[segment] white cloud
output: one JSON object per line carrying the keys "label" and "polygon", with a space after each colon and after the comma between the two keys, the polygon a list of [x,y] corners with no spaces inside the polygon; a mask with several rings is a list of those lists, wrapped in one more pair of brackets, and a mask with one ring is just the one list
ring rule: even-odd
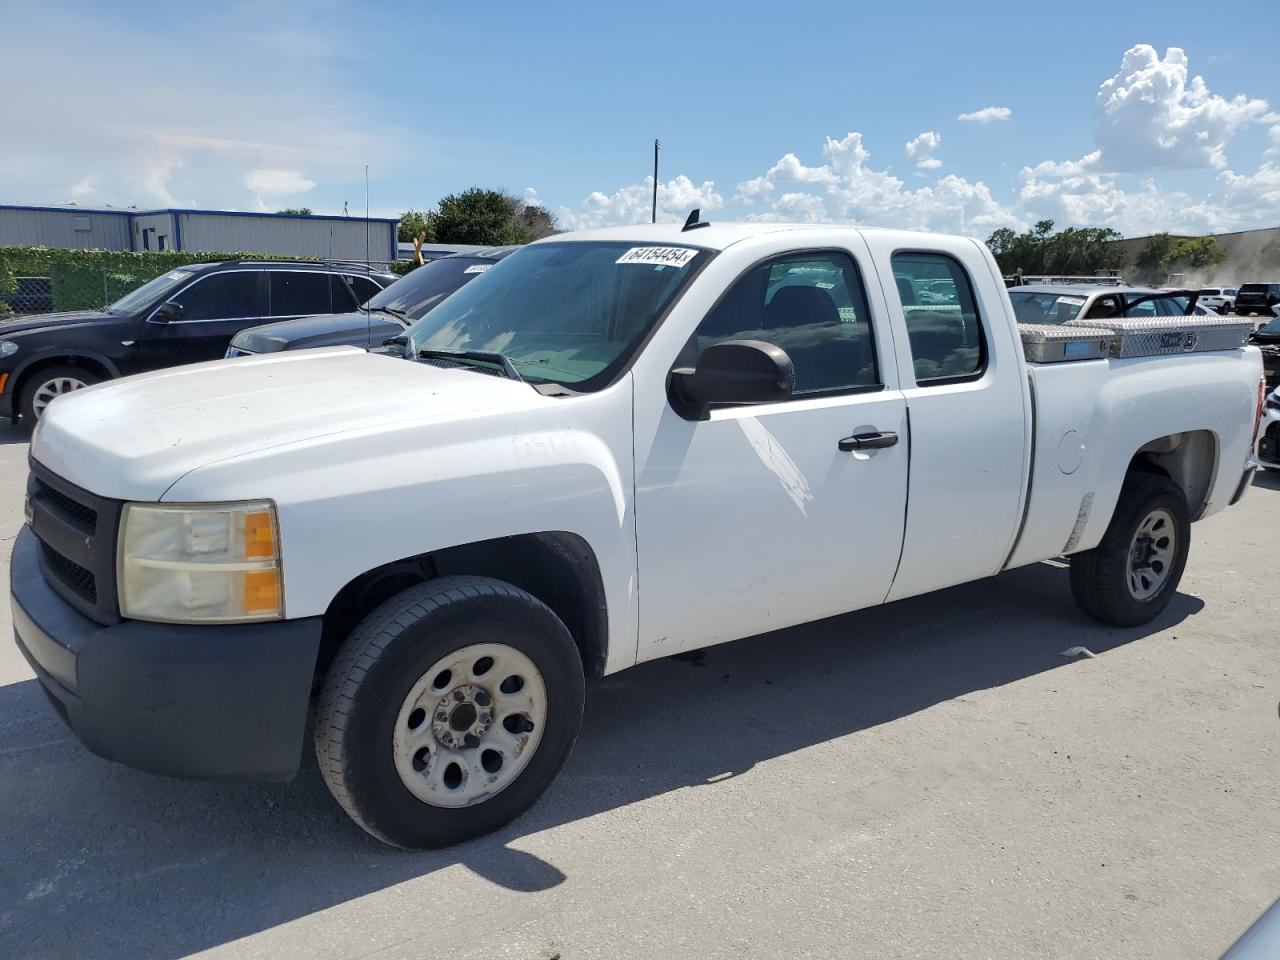
{"label": "white cloud", "polygon": [[986,124],[997,120],[1001,121],[1010,119],[1012,112],[1011,108],[1002,106],[988,106],[973,112],[959,114],[956,119],[963,122],[975,122],[981,124]]}
{"label": "white cloud", "polygon": [[[577,208],[561,207],[558,213],[559,222],[567,229],[583,229],[611,225],[649,222],[652,210],[653,177],[646,177],[643,182],[622,187],[610,194],[599,191],[592,192]],[[694,207],[700,208],[704,213],[722,207],[724,203],[723,197],[716,192],[714,182],[709,180],[697,185],[684,174],[658,184],[658,220],[663,221],[683,221]]]}
{"label": "white cloud", "polygon": [[740,182],[737,186],[734,198],[734,203],[751,203],[770,193],[774,189],[774,185],[769,181],[767,177],[762,175],[746,181]]}
{"label": "white cloud", "polygon": [[299,170],[255,169],[247,172],[244,179],[245,184],[253,193],[261,195],[290,195],[308,192],[316,186],[315,182],[307,178]]}
{"label": "white cloud", "polygon": [[[752,220],[855,223],[930,229],[984,235],[1000,225],[1026,225],[1017,212],[997,202],[985,184],[950,175],[914,190],[906,189],[904,181],[869,164],[870,155],[860,132],[851,132],[839,140],[828,137],[822,149],[824,162],[814,167],[803,164],[795,154],[786,154],[764,175],[739,185],[738,199],[746,199],[747,192],[759,203],[768,202],[768,206],[747,215]],[[767,202],[777,182],[799,184],[803,188],[786,192],[773,201]],[[751,191],[742,189],[750,183]]]}
{"label": "white cloud", "polygon": [[255,195],[255,208],[261,211],[270,211],[276,205],[271,200],[309,192],[317,184],[298,171],[278,169],[257,169],[246,172],[244,179],[245,186]]}
{"label": "white cloud", "polygon": [[531,186],[524,189],[523,198],[526,205],[531,206],[536,206],[540,207],[543,205],[537,190]]}
{"label": "white cloud", "polygon": [[96,191],[94,186],[92,177],[85,177],[71,186],[70,191],[71,195],[77,199],[83,199],[92,196]]}
{"label": "white cloud", "polygon": [[1202,77],[1197,75],[1188,80],[1188,59],[1182,48],[1170,47],[1162,59],[1151,45],[1139,44],[1127,50],[1117,73],[1102,83],[1097,94],[1098,120],[1096,138],[1105,168],[1114,171],[1147,171],[1162,168],[1225,168],[1227,164],[1224,148],[1239,126],[1262,119],[1267,112],[1267,101],[1239,96],[1229,99],[1210,93]]}
{"label": "white cloud", "polygon": [[941,141],[941,137],[939,133],[931,131],[921,133],[905,144],[906,155],[915,161],[916,168],[924,170],[941,168],[942,161],[932,155],[933,151],[939,148]]}

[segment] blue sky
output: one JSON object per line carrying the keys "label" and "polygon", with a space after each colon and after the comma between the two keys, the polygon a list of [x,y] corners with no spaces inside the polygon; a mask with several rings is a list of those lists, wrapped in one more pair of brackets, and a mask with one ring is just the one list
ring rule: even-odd
{"label": "blue sky", "polygon": [[1280,24],[1273,5],[1198,3],[1035,5],[791,3],[508,4],[104,4],[1,0],[9,38],[0,70],[6,89],[23,91],[0,143],[0,202],[167,205],[262,209],[306,205],[318,212],[362,211],[367,162],[373,212],[392,215],[472,185],[502,187],[544,203],[569,227],[647,219],[652,139],[663,139],[660,194],[664,215],[673,219],[697,204],[715,218],[835,220],[987,233],[1041,219],[1114,227],[1129,235],[1156,229],[1222,231],[1280,222],[1280,73],[1260,36]]}

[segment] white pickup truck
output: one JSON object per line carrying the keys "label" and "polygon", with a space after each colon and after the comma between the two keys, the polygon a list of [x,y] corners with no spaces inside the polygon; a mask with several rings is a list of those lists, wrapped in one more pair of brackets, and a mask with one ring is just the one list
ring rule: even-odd
{"label": "white pickup truck", "polygon": [[661,657],[933,591],[1070,554],[1072,591],[1086,613],[1114,625],[1137,625],[1158,616],[1179,585],[1193,523],[1237,501],[1247,485],[1261,403],[1259,350],[1233,342],[1199,350],[1195,330],[1158,335],[1179,356],[1105,356],[1113,330],[1043,335],[1057,362],[1030,363],[994,259],[972,238],[844,227],[696,223],[685,224],[618,228],[556,236],[511,255],[418,321],[397,357],[342,347],[181,367],[92,387],[56,400],[32,436],[28,519],[12,553],[12,602],[17,641],[61,715],[93,752],[147,770],[179,776],[286,778],[297,772],[310,730],[326,784],[351,817],[377,838],[407,848],[447,844],[497,828],[530,806],[558,774],[579,731],[587,680]]}

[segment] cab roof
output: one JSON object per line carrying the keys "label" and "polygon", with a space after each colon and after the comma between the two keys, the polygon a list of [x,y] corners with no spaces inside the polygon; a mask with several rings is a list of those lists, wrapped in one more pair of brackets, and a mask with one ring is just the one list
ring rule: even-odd
{"label": "cab roof", "polygon": [[554,235],[536,242],[620,242],[654,244],[666,244],[719,251],[745,239],[786,231],[820,231],[879,232],[883,230],[907,237],[936,237],[938,234],[841,224],[710,221],[706,225],[686,230],[680,222],[607,227]]}

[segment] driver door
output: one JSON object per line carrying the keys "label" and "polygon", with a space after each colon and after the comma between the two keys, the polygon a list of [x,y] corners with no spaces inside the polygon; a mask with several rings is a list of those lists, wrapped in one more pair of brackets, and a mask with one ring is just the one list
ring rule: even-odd
{"label": "driver door", "polygon": [[[905,401],[895,384],[892,345],[881,314],[873,319],[858,257],[846,249],[777,256],[747,270],[704,318],[681,358],[682,365],[711,343],[732,339],[763,340],[784,348],[795,366],[797,390],[790,401],[713,409],[702,419],[687,419],[667,404],[647,450],[637,450],[636,510],[640,606],[639,659],[643,660],[804,622],[883,602],[889,590],[901,551],[907,484],[908,443]],[[841,439],[872,432],[892,432],[898,441],[884,448],[845,452]]]}

